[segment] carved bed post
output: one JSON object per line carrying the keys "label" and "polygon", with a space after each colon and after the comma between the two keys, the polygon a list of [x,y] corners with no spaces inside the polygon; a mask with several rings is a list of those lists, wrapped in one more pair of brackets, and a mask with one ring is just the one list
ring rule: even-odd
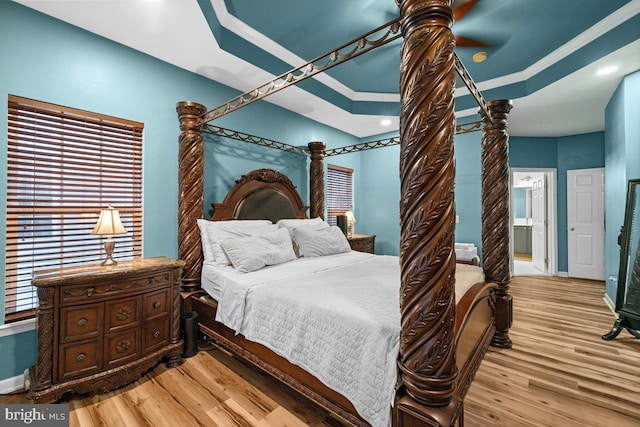
{"label": "carved bed post", "polygon": [[401,325],[399,367],[407,395],[397,400],[394,411],[395,425],[401,426],[428,425],[451,425],[461,414],[462,407],[454,392],[457,373],[455,357],[455,277],[454,232],[455,228],[453,139],[455,127],[453,96],[455,78],[454,71],[454,37],[451,32],[452,12],[449,0],[400,0],[403,40],[400,84],[401,102],[400,124],[401,146],[400,160],[401,194],[400,205],[401,239],[400,257],[401,273],[400,303],[401,307]]}
{"label": "carved bed post", "polygon": [[200,288],[200,280],[201,266],[203,258],[202,254],[199,230],[197,224],[197,219],[202,218],[204,199],[204,139],[201,132],[201,116],[206,113],[206,107],[196,103],[184,101],[177,104],[176,108],[180,122],[179,151],[179,183],[178,240],[178,258],[185,261],[182,277],[182,291],[192,291]]}
{"label": "carved bed post", "polygon": [[320,217],[324,220],[324,170],[323,159],[325,154],[326,144],[323,142],[311,142],[307,145],[311,153],[310,176],[310,218]]}
{"label": "carved bed post", "polygon": [[493,118],[494,124],[480,111],[483,121],[482,154],[482,251],[485,280],[495,282],[497,286],[493,298],[495,305],[496,332],[490,344],[502,348],[511,348],[512,344],[508,334],[512,321],[512,298],[508,291],[510,282],[509,259],[509,189],[507,120],[508,115],[513,106],[511,100],[497,100],[486,103]]}

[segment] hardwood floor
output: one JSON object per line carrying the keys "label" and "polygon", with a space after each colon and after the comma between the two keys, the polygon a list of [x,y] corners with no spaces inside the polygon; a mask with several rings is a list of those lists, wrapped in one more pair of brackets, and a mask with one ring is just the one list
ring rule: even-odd
{"label": "hardwood floor", "polygon": [[514,301],[514,323],[510,333],[514,348],[507,350],[490,349],[481,366],[465,400],[465,415],[468,426],[640,426],[640,342],[625,331],[615,341],[603,341],[600,336],[609,331],[615,318],[603,300],[604,284],[600,282],[546,276],[513,278],[511,288]]}
{"label": "hardwood floor", "polygon": [[[615,341],[605,342],[599,337],[611,328],[614,317],[602,300],[604,285],[598,282],[543,276],[545,277],[514,277],[511,288],[514,299],[514,324],[510,334],[514,345],[510,350],[490,349],[465,400],[465,420],[467,426],[640,426],[640,342],[624,331]],[[334,426],[339,425],[322,410],[267,376],[250,368],[219,350],[200,351],[176,369],[166,369],[162,364],[140,380],[114,392],[70,400],[71,426],[155,426]],[[24,402],[24,393],[11,396],[0,396],[0,403]]]}

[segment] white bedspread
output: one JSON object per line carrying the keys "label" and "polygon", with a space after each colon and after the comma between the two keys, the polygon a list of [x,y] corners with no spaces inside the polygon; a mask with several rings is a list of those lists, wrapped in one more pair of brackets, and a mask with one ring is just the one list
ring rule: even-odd
{"label": "white bedspread", "polygon": [[213,280],[220,289],[216,319],[252,341],[260,343],[311,373],[331,388],[348,398],[362,417],[374,427],[390,425],[391,409],[397,378],[396,360],[398,356],[400,324],[399,297],[400,274],[398,257],[374,255],[353,251],[348,253],[314,258],[304,258],[242,274],[229,267],[218,267]]}

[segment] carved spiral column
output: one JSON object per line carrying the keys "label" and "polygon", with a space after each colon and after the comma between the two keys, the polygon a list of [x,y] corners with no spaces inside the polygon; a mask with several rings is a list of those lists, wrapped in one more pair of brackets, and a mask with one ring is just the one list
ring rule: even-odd
{"label": "carved spiral column", "polygon": [[323,160],[325,153],[326,146],[324,142],[311,142],[307,145],[311,153],[310,176],[310,218],[320,217],[324,220],[324,169]]}
{"label": "carved spiral column", "polygon": [[507,117],[513,105],[510,100],[499,100],[486,103],[494,120],[494,124],[481,112],[483,123],[482,152],[482,245],[483,267],[486,280],[498,284],[493,297],[495,305],[496,332],[490,344],[502,348],[511,348],[512,344],[508,334],[509,329],[512,323],[512,298],[509,292],[510,277],[509,264],[509,185]]}
{"label": "carved spiral column", "polygon": [[451,31],[452,13],[449,0],[401,0],[402,31],[404,36],[401,58],[400,92],[401,96],[400,131],[401,143],[400,164],[401,186],[400,212],[401,230],[401,246],[400,250],[401,282],[400,297],[401,317],[400,354],[398,363],[407,394],[418,403],[434,407],[448,406],[453,396],[457,374],[455,359],[455,305],[454,290],[455,280],[454,233],[455,228],[453,139],[455,127],[453,98],[454,84],[454,38]]}
{"label": "carved spiral column", "polygon": [[35,378],[32,379],[34,390],[43,390],[51,386],[52,380],[53,361],[54,311],[53,309],[55,289],[52,287],[39,287],[37,290],[39,302],[37,315],[38,355],[37,362],[35,368]]}
{"label": "carved spiral column", "polygon": [[180,122],[179,151],[179,169],[178,258],[185,261],[182,278],[182,287],[184,291],[200,289],[200,280],[201,266],[203,258],[197,219],[202,218],[204,199],[204,139],[201,132],[201,122],[200,118],[206,111],[206,107],[200,104],[184,101],[177,104],[176,108]]}

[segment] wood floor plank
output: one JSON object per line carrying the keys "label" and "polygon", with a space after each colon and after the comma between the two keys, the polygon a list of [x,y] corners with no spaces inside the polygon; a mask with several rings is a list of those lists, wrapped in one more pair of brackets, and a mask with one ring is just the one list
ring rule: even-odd
{"label": "wood floor plank", "polygon": [[[513,349],[489,349],[465,400],[465,421],[467,427],[555,427],[559,426],[604,427],[640,426],[640,341],[623,332],[615,341],[603,341],[600,337],[612,327],[615,317],[603,301],[604,282],[546,276],[513,278],[510,291],[513,296],[514,323],[509,335],[513,342]],[[340,427],[339,423],[323,410],[262,372],[210,346],[174,369],[168,369],[161,365],[136,382],[109,393],[85,397],[75,397],[69,401],[71,427],[143,427],[191,427],[299,427],[303,426]],[[0,396],[0,403],[21,403],[26,401],[26,394]]]}

